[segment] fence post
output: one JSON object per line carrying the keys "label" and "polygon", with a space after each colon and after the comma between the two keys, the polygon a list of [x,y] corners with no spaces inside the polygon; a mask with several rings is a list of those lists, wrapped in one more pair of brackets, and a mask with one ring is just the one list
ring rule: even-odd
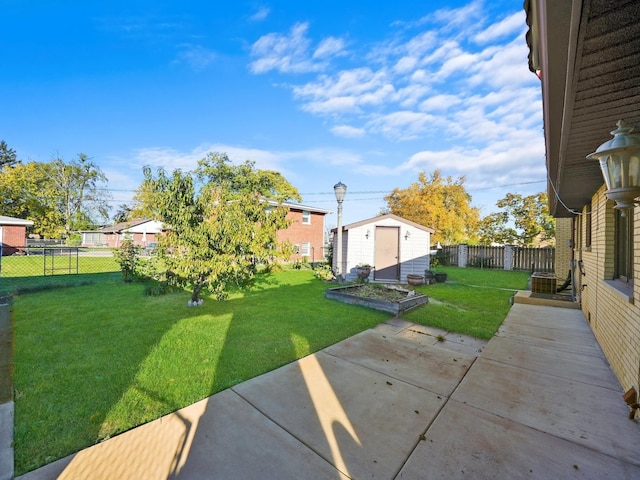
{"label": "fence post", "polygon": [[460,244],[458,247],[458,267],[465,268],[466,268],[468,261],[467,262],[468,256],[468,245],[466,244]]}
{"label": "fence post", "polygon": [[0,299],[0,342],[0,480],[9,480],[13,478],[14,470],[14,455],[13,444],[14,422],[13,381],[12,377],[13,367],[13,340],[12,317],[11,309],[8,303]]}
{"label": "fence post", "polygon": [[504,250],[504,270],[513,270],[514,258],[514,250],[513,246],[509,245],[505,245]]}

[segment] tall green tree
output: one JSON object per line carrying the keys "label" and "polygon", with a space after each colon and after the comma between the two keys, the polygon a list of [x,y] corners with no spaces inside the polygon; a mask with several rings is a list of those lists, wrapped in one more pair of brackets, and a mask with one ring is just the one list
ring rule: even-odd
{"label": "tall green tree", "polygon": [[125,204],[120,204],[117,209],[112,218],[115,223],[120,223],[125,222],[134,218],[131,214],[132,213],[132,209],[129,205]]}
{"label": "tall green tree", "polygon": [[160,213],[158,209],[158,203],[155,198],[156,191],[155,191],[153,183],[150,179],[145,177],[141,184],[137,188],[133,198],[133,205],[129,214],[129,218],[141,218],[159,220],[160,218]]}
{"label": "tall green tree", "polygon": [[0,171],[2,171],[5,166],[13,166],[18,162],[15,150],[9,148],[7,144],[4,140],[0,140]]}
{"label": "tall green tree", "polygon": [[476,231],[480,216],[478,208],[471,206],[472,199],[464,187],[465,176],[454,179],[450,176],[444,177],[438,169],[430,175],[422,171],[418,177],[418,181],[404,189],[396,188],[384,198],[388,205],[386,211],[436,230],[432,238],[433,243],[451,244],[475,241]]}
{"label": "tall green tree", "polygon": [[276,232],[288,226],[286,216],[288,209],[281,204],[285,201],[300,198],[296,189],[277,172],[255,169],[254,163],[248,161],[240,165],[232,165],[225,154],[211,153],[199,162],[195,172],[175,171],[170,175],[160,168],[155,178],[149,168],[145,169],[145,180],[151,188],[162,221],[168,225],[169,230],[159,241],[158,250],[167,267],[167,279],[180,286],[192,286],[192,303],[199,304],[201,291],[206,288],[219,299],[225,299],[230,285],[247,286],[253,282],[258,265],[274,257],[288,256],[290,248],[277,242]]}
{"label": "tall green tree", "polygon": [[493,242],[504,244],[512,244],[529,247],[544,244],[554,244],[555,238],[555,219],[549,214],[547,193],[542,192],[537,194],[526,196],[519,194],[509,193],[495,204],[502,210],[489,215],[481,221],[480,235],[482,243],[489,244]]}
{"label": "tall green tree", "polygon": [[30,162],[23,164],[18,163],[5,168],[0,176],[0,203],[4,214],[34,220],[33,231],[49,238],[69,238],[72,231],[90,228],[107,217],[109,196],[105,187],[107,179],[97,166],[83,155],[79,155],[77,160],[66,162],[59,157],[48,163]]}
{"label": "tall green tree", "polygon": [[94,219],[98,218],[107,219],[109,211],[108,200],[109,196],[106,189],[107,179],[101,169],[85,155],[81,153],[78,158],[66,163],[62,158],[56,158],[50,163],[51,175],[51,180],[59,195],[57,201],[58,207],[62,214],[64,221],[63,227],[65,237],[69,237],[73,230],[88,228],[94,224]]}

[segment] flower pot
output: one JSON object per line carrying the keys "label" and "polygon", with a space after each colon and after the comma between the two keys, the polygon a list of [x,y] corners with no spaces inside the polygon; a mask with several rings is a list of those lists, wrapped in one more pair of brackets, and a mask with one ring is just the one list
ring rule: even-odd
{"label": "flower pot", "polygon": [[407,277],[407,283],[414,286],[423,284],[424,282],[424,277],[423,275],[413,274],[408,274]]}
{"label": "flower pot", "polygon": [[371,267],[356,267],[356,273],[359,279],[367,279],[369,276],[371,271]]}
{"label": "flower pot", "polygon": [[445,282],[447,278],[447,274],[443,272],[437,272],[439,273],[435,273],[435,278],[436,282],[440,283],[444,283]]}

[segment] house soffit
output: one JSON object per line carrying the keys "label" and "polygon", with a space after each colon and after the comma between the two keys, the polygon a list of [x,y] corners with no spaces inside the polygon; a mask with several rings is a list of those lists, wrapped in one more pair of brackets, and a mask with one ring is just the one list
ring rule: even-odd
{"label": "house soffit", "polygon": [[[611,2],[585,0],[570,2],[535,2],[542,11],[537,13],[540,25],[536,25],[540,43],[534,59],[540,58],[544,111],[545,138],[550,186],[549,185],[550,212],[558,217],[572,216],[571,210],[580,211],[603,182],[598,163],[585,158],[602,143],[610,139],[616,123],[620,119],[640,130],[640,21],[640,2],[634,0]],[[568,44],[566,50],[556,43],[563,40]],[[556,200],[556,191],[561,201]]]}

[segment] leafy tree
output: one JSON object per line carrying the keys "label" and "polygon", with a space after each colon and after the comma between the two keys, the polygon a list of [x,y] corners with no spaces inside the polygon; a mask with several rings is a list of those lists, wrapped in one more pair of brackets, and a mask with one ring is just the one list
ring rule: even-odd
{"label": "leafy tree", "polygon": [[17,159],[16,155],[15,150],[9,148],[5,141],[3,139],[0,143],[0,171],[6,166],[12,166],[17,163]]}
{"label": "leafy tree", "polygon": [[107,201],[108,197],[105,189],[100,187],[108,180],[97,165],[89,160],[85,154],[79,154],[77,159],[67,163],[62,158],[56,158],[50,164],[52,177],[51,179],[59,194],[58,201],[58,207],[62,213],[64,221],[64,234],[67,238],[72,230],[87,227],[92,224],[92,220],[96,217],[108,218],[109,209]]}
{"label": "leafy tree", "polygon": [[464,188],[465,177],[460,177],[454,180],[451,176],[443,177],[438,169],[430,176],[425,172],[420,173],[417,181],[405,189],[395,188],[391,194],[385,197],[387,204],[387,211],[436,230],[432,238],[433,243],[440,242],[444,244],[451,244],[474,241],[479,218],[479,209],[471,206],[471,197]]}
{"label": "leafy tree", "polygon": [[146,177],[137,189],[133,198],[133,206],[130,210],[129,214],[129,218],[145,218],[157,220],[160,219],[160,214],[158,210],[158,202],[154,199],[155,192],[152,181]]}
{"label": "leafy tree", "polygon": [[125,222],[133,218],[137,218],[131,216],[132,209],[129,205],[125,204],[119,205],[117,210],[113,217],[113,221],[116,223],[120,223]]}
{"label": "leafy tree", "polygon": [[504,244],[514,244],[522,246],[532,246],[539,245],[543,242],[553,243],[555,236],[555,219],[549,214],[548,207],[547,194],[543,192],[525,197],[519,194],[509,193],[495,204],[503,210],[489,215],[481,221],[480,233],[481,241],[487,244],[493,242]]}
{"label": "leafy tree", "polygon": [[68,163],[58,158],[49,163],[31,162],[24,164],[19,163],[5,168],[0,176],[0,205],[4,214],[34,221],[33,231],[48,238],[69,238],[72,231],[89,228],[94,225],[97,215],[106,218],[108,209],[106,192],[99,186],[107,180],[98,167],[86,159],[85,155],[80,155],[76,161]]}
{"label": "leafy tree", "polygon": [[257,170],[250,161],[237,166],[232,165],[225,154],[211,153],[200,161],[195,172],[184,173],[176,169],[171,176],[159,168],[157,177],[153,176],[149,168],[145,169],[145,181],[149,183],[162,221],[169,226],[168,232],[159,239],[158,253],[167,267],[167,279],[180,287],[193,287],[191,302],[199,305],[201,291],[206,288],[220,300],[225,299],[230,285],[247,286],[252,283],[259,264],[291,253],[289,247],[278,244],[276,232],[288,226],[286,216],[288,209],[281,204],[288,199],[299,199],[298,191],[276,172]]}

